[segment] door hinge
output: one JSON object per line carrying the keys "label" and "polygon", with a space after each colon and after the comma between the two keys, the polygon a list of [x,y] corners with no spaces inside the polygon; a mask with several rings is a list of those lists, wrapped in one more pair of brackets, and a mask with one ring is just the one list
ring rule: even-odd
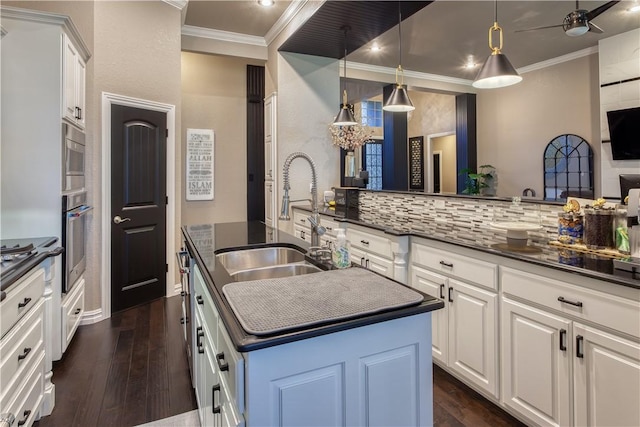
{"label": "door hinge", "polygon": [[168,196],[165,196],[165,204],[168,205]]}
{"label": "door hinge", "polygon": [[167,128],[166,130],[166,135],[167,139],[169,135],[169,131]]}
{"label": "door hinge", "polygon": [[168,266],[168,263],[165,264],[166,270],[167,274],[169,270]]}

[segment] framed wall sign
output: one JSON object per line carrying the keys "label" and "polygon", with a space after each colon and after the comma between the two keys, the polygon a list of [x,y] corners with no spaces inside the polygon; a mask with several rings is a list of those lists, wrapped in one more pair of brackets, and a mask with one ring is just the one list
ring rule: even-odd
{"label": "framed wall sign", "polygon": [[409,190],[424,190],[424,151],[423,136],[413,137],[409,138]]}
{"label": "framed wall sign", "polygon": [[214,200],[214,131],[211,129],[187,129],[186,166],[186,200]]}

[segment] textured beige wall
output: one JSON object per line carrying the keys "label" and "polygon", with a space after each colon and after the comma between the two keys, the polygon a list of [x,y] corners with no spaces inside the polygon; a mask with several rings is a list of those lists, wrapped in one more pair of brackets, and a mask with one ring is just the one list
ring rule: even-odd
{"label": "textured beige wall", "polygon": [[408,137],[421,136],[425,136],[425,141],[428,135],[441,133],[455,131],[455,122],[456,118],[455,103],[455,96],[451,95],[410,90],[409,94],[416,109],[408,115]]}
{"label": "textured beige wall", "polygon": [[[214,201],[186,201],[184,196],[181,200],[182,216],[182,224],[196,224],[200,223],[242,221],[246,220],[246,188],[247,182],[246,155],[246,65],[264,65],[264,61],[222,56],[182,52],[182,129],[181,142],[182,158],[185,159],[186,133],[187,128],[206,129],[213,129],[215,134],[214,159]],[[179,178],[184,193],[185,182],[183,173]]]}
{"label": "textured beige wall", "polygon": [[496,167],[498,178],[497,195],[507,197],[521,194],[524,188],[534,188],[538,197],[543,197],[543,155],[546,145],[557,136],[563,134],[576,134],[588,141],[594,152],[595,177],[594,182],[596,195],[600,194],[599,177],[599,166],[600,162],[598,56],[594,54],[553,66],[523,74],[523,80],[520,84],[500,89],[480,91],[477,96],[478,140],[478,165],[490,164]]}
{"label": "textured beige wall", "polygon": [[432,138],[432,151],[442,151],[441,161],[442,163],[441,176],[442,174],[441,191],[443,193],[456,193],[457,191],[456,149],[456,138],[454,134],[447,136]]}

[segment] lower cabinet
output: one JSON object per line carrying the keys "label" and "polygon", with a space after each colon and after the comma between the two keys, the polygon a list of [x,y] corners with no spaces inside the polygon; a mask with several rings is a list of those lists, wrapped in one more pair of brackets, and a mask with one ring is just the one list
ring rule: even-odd
{"label": "lower cabinet", "polygon": [[433,425],[432,361],[429,350],[430,345],[431,313],[424,313],[244,353],[236,351],[218,314],[197,265],[190,276],[194,280],[195,300],[194,374],[199,416],[202,426],[249,426],[310,425],[310,420],[315,425]]}
{"label": "lower cabinet", "polygon": [[501,282],[503,293],[501,304],[503,403],[536,424],[543,426],[640,426],[640,341],[624,337],[635,333],[640,325],[640,307],[637,301],[626,300],[601,292],[579,287],[556,280],[505,267],[501,269]]}
{"label": "lower cabinet", "polygon": [[392,260],[363,250],[357,247],[352,245],[349,254],[351,262],[362,266],[390,278],[393,278],[394,269]]}
{"label": "lower cabinet", "polygon": [[62,352],[65,352],[73,337],[80,323],[80,321],[84,312],[84,295],[85,281],[83,277],[81,277],[71,290],[71,292],[64,297],[61,308],[62,310]]}

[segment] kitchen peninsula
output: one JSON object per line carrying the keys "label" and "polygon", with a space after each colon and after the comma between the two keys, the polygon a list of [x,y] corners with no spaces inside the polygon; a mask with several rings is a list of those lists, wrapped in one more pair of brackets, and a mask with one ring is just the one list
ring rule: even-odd
{"label": "kitchen peninsula", "polygon": [[[225,285],[237,284],[222,263],[219,255],[239,248],[280,247],[306,252],[308,245],[295,237],[257,222],[185,226],[182,230],[186,247],[191,258],[189,273],[189,297],[183,302],[192,306],[192,323],[186,326],[193,334],[193,375],[202,425],[211,425],[221,419],[227,425],[308,425],[310,420],[319,425],[429,425],[433,423],[432,400],[432,370],[430,352],[431,311],[443,308],[442,301],[419,292],[416,302],[401,306],[293,328],[283,331],[258,335],[246,332],[232,306]],[[360,271],[396,290],[415,292],[404,286],[363,269],[354,268],[341,271],[328,271],[313,273],[308,277],[350,277]],[[249,285],[259,283],[269,286],[306,276],[259,282],[243,282]],[[325,269],[329,267],[305,255],[305,262]],[[326,295],[323,304],[331,305],[333,295]]]}

